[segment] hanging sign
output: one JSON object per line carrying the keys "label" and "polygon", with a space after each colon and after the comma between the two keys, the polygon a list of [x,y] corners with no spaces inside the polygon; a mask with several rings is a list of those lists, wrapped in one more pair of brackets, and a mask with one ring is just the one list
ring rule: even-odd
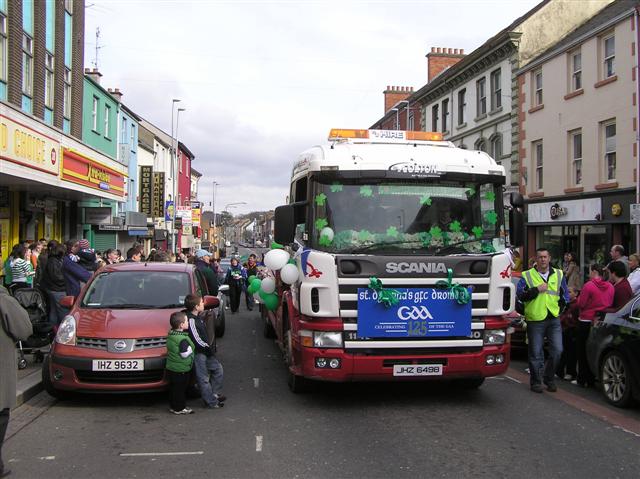
{"label": "hanging sign", "polygon": [[165,206],[164,200],[165,192],[165,172],[153,172],[153,201],[152,216],[156,217],[160,217],[164,215],[165,210],[164,206]]}
{"label": "hanging sign", "polygon": [[140,211],[148,216],[154,216],[152,212],[153,186],[152,182],[153,168],[152,166],[140,166]]}

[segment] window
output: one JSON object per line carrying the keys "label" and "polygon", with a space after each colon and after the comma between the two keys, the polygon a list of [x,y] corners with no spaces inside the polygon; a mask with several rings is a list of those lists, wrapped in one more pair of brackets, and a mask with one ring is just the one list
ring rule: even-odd
{"label": "window", "polygon": [[66,11],[71,14],[73,13],[73,0],[65,0],[64,2]]}
{"label": "window", "polygon": [[97,132],[98,120],[98,106],[99,100],[98,98],[94,96],[93,98],[92,109],[92,129]]}
{"label": "window", "polygon": [[111,137],[110,136],[110,120],[111,110],[110,106],[106,105],[105,104],[104,113],[104,136],[107,138]]}
{"label": "window", "polygon": [[486,114],[486,79],[481,77],[476,83],[477,108],[477,112],[476,116],[480,116]]}
{"label": "window", "polygon": [[572,180],[574,186],[578,186],[582,184],[582,136],[581,131],[577,131],[570,134],[571,159],[572,171]]}
{"label": "window", "polygon": [[132,124],[130,128],[130,141],[131,149],[134,149],[136,145],[135,136],[135,125]]}
{"label": "window", "polygon": [[122,119],[121,126],[121,143],[124,144],[127,142],[127,118],[123,117]]}
{"label": "window", "polygon": [[0,81],[7,81],[7,17],[2,13],[0,13]]}
{"label": "window", "polygon": [[22,56],[22,64],[23,68],[22,77],[22,93],[32,98],[33,92],[33,41],[31,37],[23,33],[23,38],[22,47],[23,51]]}
{"label": "window", "polygon": [[435,104],[432,108],[432,130],[430,131],[436,132],[438,131],[439,111],[439,105]]}
{"label": "window", "polygon": [[183,159],[179,151],[178,154],[178,159],[179,169],[179,173],[182,173],[183,171]]}
{"label": "window", "polygon": [[604,123],[604,153],[604,160],[606,172],[606,180],[616,180],[616,126],[615,122]]}
{"label": "window", "polygon": [[481,138],[478,140],[477,140],[474,146],[475,150],[486,152],[487,150],[486,142],[485,139]]}
{"label": "window", "polygon": [[581,75],[582,71],[581,62],[581,52],[577,52],[572,54],[571,55],[571,83],[572,91],[576,91],[582,89],[582,82]]}
{"label": "window", "polygon": [[612,35],[603,39],[603,51],[604,55],[603,76],[605,79],[615,75],[615,36]]}
{"label": "window", "polygon": [[534,106],[539,106],[543,104],[543,93],[542,74],[542,70],[538,70],[533,73],[534,101]]}
{"label": "window", "polygon": [[502,154],[502,136],[499,134],[497,134],[491,138],[491,155],[500,165]]}
{"label": "window", "polygon": [[491,109],[494,110],[501,108],[501,68],[492,72],[490,76],[491,98]]}
{"label": "window", "polygon": [[71,116],[71,70],[65,68],[64,80],[63,103],[63,115],[65,119],[70,120]]}
{"label": "window", "polygon": [[444,132],[448,131],[449,115],[449,99],[444,99],[442,102],[442,132]]}
{"label": "window", "polygon": [[534,163],[535,167],[535,183],[534,187],[537,191],[541,191],[543,188],[543,146],[542,141],[537,141],[539,142],[532,143],[532,147]]}
{"label": "window", "polygon": [[47,52],[46,54],[45,67],[45,106],[52,109],[54,100],[54,56]]}
{"label": "window", "polygon": [[463,89],[458,92],[458,126],[465,124],[466,106],[466,89]]}
{"label": "window", "polygon": [[412,111],[409,115],[408,124],[408,130],[410,131],[414,131],[415,121],[413,112]]}

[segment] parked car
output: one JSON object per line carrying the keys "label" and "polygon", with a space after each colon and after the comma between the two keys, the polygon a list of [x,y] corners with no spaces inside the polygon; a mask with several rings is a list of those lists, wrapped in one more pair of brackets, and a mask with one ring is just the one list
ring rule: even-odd
{"label": "parked car", "polygon": [[169,327],[169,318],[172,313],[183,309],[185,297],[192,293],[203,294],[205,309],[219,307],[219,298],[207,295],[206,284],[200,273],[191,264],[177,263],[121,263],[101,268],[76,298],[68,296],[61,299],[61,304],[72,309],[60,325],[49,355],[43,363],[42,376],[44,388],[54,397],[61,397],[70,392],[141,392],[162,390],[168,386],[165,375],[166,338]]}
{"label": "parked car", "polygon": [[638,295],[617,312],[606,314],[603,321],[596,323],[592,329],[587,344],[587,355],[591,369],[598,379],[602,391],[607,401],[612,404],[619,407],[626,407],[630,405],[636,400],[640,400],[640,295]]}

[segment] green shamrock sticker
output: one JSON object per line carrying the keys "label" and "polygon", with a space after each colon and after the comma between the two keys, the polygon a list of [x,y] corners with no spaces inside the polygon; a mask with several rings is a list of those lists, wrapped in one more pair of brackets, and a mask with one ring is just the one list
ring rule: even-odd
{"label": "green shamrock sticker", "polygon": [[390,226],[386,231],[386,235],[393,238],[397,238],[399,233],[398,232],[397,228],[393,226]]}
{"label": "green shamrock sticker", "polygon": [[360,195],[364,197],[372,197],[373,195],[373,190],[371,186],[366,185],[361,187],[360,188]]}
{"label": "green shamrock sticker", "polygon": [[490,211],[485,214],[485,219],[488,223],[492,224],[496,224],[497,222],[498,217],[496,212],[494,211]]}
{"label": "green shamrock sticker", "polygon": [[326,247],[331,245],[332,241],[327,235],[321,235],[319,240],[319,244]]}
{"label": "green shamrock sticker", "polygon": [[480,226],[476,226],[472,228],[472,232],[475,238],[478,239],[482,236],[483,232],[483,228]]}
{"label": "green shamrock sticker", "polygon": [[432,200],[430,196],[428,195],[423,195],[420,199],[420,204],[423,205],[431,206],[432,202]]}
{"label": "green shamrock sticker", "polygon": [[424,247],[426,247],[430,245],[431,239],[431,235],[427,232],[420,232],[418,236],[422,243]]}
{"label": "green shamrock sticker", "polygon": [[343,185],[339,183],[333,183],[330,187],[331,192],[333,193],[342,192],[343,190]]}
{"label": "green shamrock sticker", "polygon": [[315,222],[315,226],[317,230],[321,230],[328,225],[326,218],[317,218]]}
{"label": "green shamrock sticker", "polygon": [[494,200],[495,202],[495,193],[492,191],[487,191],[485,194],[485,199],[486,199],[493,202]]}
{"label": "green shamrock sticker", "polygon": [[487,242],[482,245],[482,252],[487,253],[491,253],[495,252],[495,250],[492,244]]}
{"label": "green shamrock sticker", "polygon": [[471,187],[467,188],[466,192],[468,196],[469,197],[470,197],[474,196],[476,192],[475,188]]}
{"label": "green shamrock sticker", "polygon": [[450,231],[453,232],[460,232],[461,230],[461,226],[460,222],[456,220],[457,221],[453,221],[449,226]]}
{"label": "green shamrock sticker", "polygon": [[440,227],[436,226],[430,228],[429,233],[434,239],[440,239],[443,237],[443,233]]}
{"label": "green shamrock sticker", "polygon": [[316,195],[315,200],[316,205],[319,206],[324,206],[326,202],[327,196],[323,193],[319,193],[321,194]]}
{"label": "green shamrock sticker", "polygon": [[361,230],[358,235],[358,239],[362,242],[365,242],[371,240],[373,237],[371,233],[367,230]]}

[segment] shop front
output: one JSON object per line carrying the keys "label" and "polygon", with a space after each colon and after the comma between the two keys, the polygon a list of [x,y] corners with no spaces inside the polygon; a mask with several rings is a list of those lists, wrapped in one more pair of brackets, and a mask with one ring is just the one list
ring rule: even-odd
{"label": "shop front", "polygon": [[572,252],[576,255],[585,279],[587,278],[589,265],[594,263],[605,264],[610,260],[609,252],[612,244],[622,244],[628,252],[633,243],[629,221],[630,204],[634,202],[635,192],[620,190],[612,193],[572,200],[559,199],[527,204],[527,232],[526,259],[535,258],[537,248],[543,247],[548,248],[555,266],[561,266],[565,252]]}

